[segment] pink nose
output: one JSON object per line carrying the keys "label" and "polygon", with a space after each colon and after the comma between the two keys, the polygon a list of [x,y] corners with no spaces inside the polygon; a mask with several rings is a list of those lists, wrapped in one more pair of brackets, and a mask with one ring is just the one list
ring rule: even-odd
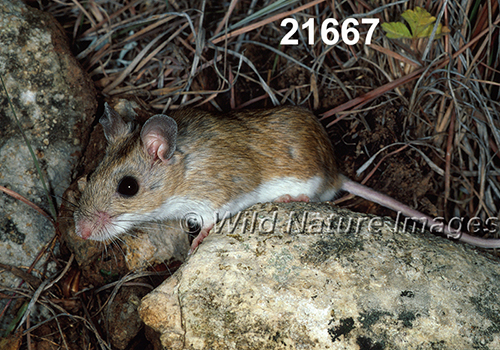
{"label": "pink nose", "polygon": [[90,228],[86,227],[81,231],[81,238],[85,239],[86,240],[90,238],[92,234],[92,232]]}
{"label": "pink nose", "polygon": [[78,236],[85,240],[94,238],[99,237],[101,231],[106,228],[106,226],[110,224],[110,216],[108,213],[99,211],[95,214],[94,219],[83,218],[79,220],[76,224],[76,232]]}
{"label": "pink nose", "polygon": [[87,240],[88,239],[92,236],[92,223],[87,220],[83,219],[81,219],[76,225],[76,231],[77,235],[83,239]]}

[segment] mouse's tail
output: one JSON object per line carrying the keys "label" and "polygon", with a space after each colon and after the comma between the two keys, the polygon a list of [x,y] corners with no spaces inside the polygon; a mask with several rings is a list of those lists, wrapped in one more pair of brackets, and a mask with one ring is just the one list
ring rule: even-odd
{"label": "mouse's tail", "polygon": [[469,235],[469,234],[453,229],[449,225],[439,221],[412,208],[384,194],[378,192],[366,186],[362,185],[343,176],[343,181],[341,189],[350,193],[381,205],[405,216],[417,222],[424,222],[427,227],[439,228],[446,234],[448,238],[453,238],[478,247],[491,249],[496,248],[500,248],[500,239],[486,239]]}

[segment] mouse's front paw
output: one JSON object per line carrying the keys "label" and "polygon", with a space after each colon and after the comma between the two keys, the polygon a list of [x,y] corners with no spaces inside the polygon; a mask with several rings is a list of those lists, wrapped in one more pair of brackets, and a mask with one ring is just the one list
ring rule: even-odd
{"label": "mouse's front paw", "polygon": [[212,225],[205,227],[203,227],[198,235],[193,241],[191,245],[190,252],[189,250],[188,255],[191,255],[195,250],[209,234],[214,225],[212,223]]}

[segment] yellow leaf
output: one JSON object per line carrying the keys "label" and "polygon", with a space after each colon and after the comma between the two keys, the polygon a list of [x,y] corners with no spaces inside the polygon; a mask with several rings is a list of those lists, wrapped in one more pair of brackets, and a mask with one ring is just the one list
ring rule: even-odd
{"label": "yellow leaf", "polygon": [[[420,7],[417,7],[413,10],[409,9],[404,12],[402,16],[408,24],[410,30],[401,22],[395,22],[383,23],[382,27],[387,33],[387,38],[407,38],[414,39],[428,37],[430,36],[433,30],[436,18],[433,16],[426,10]],[[441,38],[444,35],[448,34],[451,31],[446,27],[441,24],[438,24],[435,35],[435,39]]]}
{"label": "yellow leaf", "polygon": [[412,36],[413,38],[424,37],[429,36],[432,31],[432,25],[435,21],[437,19],[424,9],[420,7],[416,7],[415,10],[408,10],[403,13],[402,16],[408,23],[410,27]]}
{"label": "yellow leaf", "polygon": [[383,23],[381,24],[382,28],[386,31],[386,36],[389,38],[395,39],[402,38],[412,38],[412,36],[410,32],[406,26],[403,23],[399,22],[389,22],[387,23]]}

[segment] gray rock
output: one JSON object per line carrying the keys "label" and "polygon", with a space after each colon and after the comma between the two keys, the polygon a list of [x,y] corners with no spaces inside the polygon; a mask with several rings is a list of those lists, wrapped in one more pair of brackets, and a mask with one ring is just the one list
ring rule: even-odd
{"label": "gray rock", "polygon": [[[216,227],[199,248],[172,277],[143,299],[139,311],[145,323],[160,334],[162,345],[169,349],[443,349],[500,349],[500,268],[497,261],[490,260],[470,247],[422,232],[406,232],[386,218],[375,218],[334,208],[327,204],[259,204],[249,209],[230,225],[227,220],[222,229]],[[304,211],[309,213],[303,222]]]}
{"label": "gray rock", "polygon": [[[93,85],[71,54],[63,30],[51,16],[26,6],[20,1],[1,1],[0,6],[0,73],[13,106],[15,116],[9,104],[5,89],[0,85],[0,184],[24,196],[50,213],[48,200],[29,151],[20,129],[24,131],[37,157],[50,192],[58,199],[70,184],[73,171],[83,145],[88,138],[89,128],[81,126],[90,125],[97,106]],[[53,225],[44,217],[26,205],[0,192],[0,262],[11,265],[27,267],[32,263],[40,250],[56,234]],[[0,285],[14,285],[15,280],[11,274],[5,272],[0,275]],[[47,259],[42,259],[36,267],[41,268]],[[15,115],[21,124],[19,128]]]}

